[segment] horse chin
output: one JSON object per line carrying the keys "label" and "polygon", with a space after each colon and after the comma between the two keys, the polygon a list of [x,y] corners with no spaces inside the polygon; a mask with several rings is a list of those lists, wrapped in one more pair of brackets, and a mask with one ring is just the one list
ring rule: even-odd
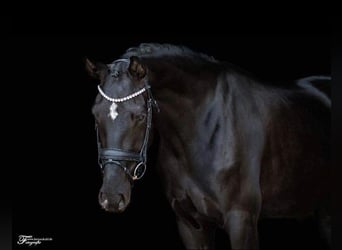
{"label": "horse chin", "polygon": [[126,208],[127,207],[125,207],[121,209],[110,207],[108,208],[103,208],[106,212],[119,214],[125,212]]}

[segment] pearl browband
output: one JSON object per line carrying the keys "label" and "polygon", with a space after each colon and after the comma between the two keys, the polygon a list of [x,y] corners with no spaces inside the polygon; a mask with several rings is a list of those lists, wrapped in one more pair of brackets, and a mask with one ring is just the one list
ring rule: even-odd
{"label": "pearl browband", "polygon": [[129,100],[141,94],[151,87],[149,85],[145,85],[145,87],[134,93],[125,97],[121,98],[112,98],[106,95],[101,88],[99,84],[98,86],[98,89],[100,94],[107,100],[111,102],[112,102],[112,104],[109,109],[109,117],[114,121],[119,114],[117,111],[117,105],[116,103],[124,102]]}
{"label": "pearl browband", "polygon": [[150,88],[148,85],[136,92],[132,94],[122,98],[112,98],[106,95],[101,88],[100,85],[98,85],[98,89],[100,94],[107,100],[111,102],[113,102],[117,103],[127,101],[141,94],[146,91],[146,90]]}

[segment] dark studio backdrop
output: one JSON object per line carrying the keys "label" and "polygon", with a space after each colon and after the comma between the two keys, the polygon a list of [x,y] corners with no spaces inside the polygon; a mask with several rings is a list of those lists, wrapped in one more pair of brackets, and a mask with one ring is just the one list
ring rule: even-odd
{"label": "dark studio backdrop", "polygon": [[[22,161],[13,171],[15,186],[12,196],[13,210],[13,247],[20,249],[25,247],[16,243],[19,235],[32,235],[36,237],[52,237],[53,241],[44,243],[34,248],[92,248],[96,249],[147,248],[162,248],[183,249],[176,227],[174,215],[164,196],[154,165],[154,156],[155,148],[150,148],[148,169],[144,178],[136,183],[133,189],[131,203],[126,211],[121,215],[105,213],[99,206],[97,196],[101,183],[101,174],[97,162],[96,140],[91,107],[97,93],[96,82],[86,74],[83,60],[86,56],[93,60],[109,63],[124,53],[126,49],[142,42],[170,43],[187,46],[192,49],[235,64],[268,81],[287,81],[311,75],[330,75],[330,35],[323,33],[294,33],[240,34],[220,32],[197,33],[191,34],[186,32],[166,34],[162,33],[144,34],[130,32],[125,34],[101,35],[70,34],[60,35],[19,34],[13,36],[11,44],[15,52],[13,53],[15,69],[11,76],[19,84],[14,87],[18,97],[15,102],[22,103],[22,107],[17,110],[22,128],[17,146],[26,148],[22,152]],[[321,249],[323,245],[314,221],[309,219],[301,221],[285,220],[266,220],[259,224],[261,248],[266,249],[316,248]],[[218,248],[227,247],[227,240],[221,232],[218,232]]]}

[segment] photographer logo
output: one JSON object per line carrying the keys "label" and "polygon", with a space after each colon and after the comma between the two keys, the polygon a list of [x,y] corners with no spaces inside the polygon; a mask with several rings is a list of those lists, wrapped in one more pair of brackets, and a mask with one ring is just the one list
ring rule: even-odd
{"label": "photographer logo", "polygon": [[31,246],[36,246],[40,244],[44,241],[51,241],[54,239],[50,238],[39,238],[34,237],[31,235],[19,235],[18,238],[17,244],[19,245],[23,245],[23,244]]}

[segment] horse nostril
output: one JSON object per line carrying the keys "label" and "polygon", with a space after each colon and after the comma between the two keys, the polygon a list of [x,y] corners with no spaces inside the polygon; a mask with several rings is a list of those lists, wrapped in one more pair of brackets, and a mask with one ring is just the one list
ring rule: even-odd
{"label": "horse nostril", "polygon": [[125,207],[125,200],[123,195],[121,193],[119,196],[118,205],[118,209],[119,211],[123,211]]}
{"label": "horse nostril", "polygon": [[102,202],[104,201],[104,196],[103,192],[100,191],[99,194],[99,201]]}
{"label": "horse nostril", "polygon": [[108,200],[105,196],[103,192],[99,192],[99,196],[98,199],[99,197],[99,202],[102,207],[102,208],[107,209],[108,205]]}
{"label": "horse nostril", "polygon": [[108,206],[108,200],[106,200],[108,199],[104,200],[102,204],[103,208],[107,208]]}

